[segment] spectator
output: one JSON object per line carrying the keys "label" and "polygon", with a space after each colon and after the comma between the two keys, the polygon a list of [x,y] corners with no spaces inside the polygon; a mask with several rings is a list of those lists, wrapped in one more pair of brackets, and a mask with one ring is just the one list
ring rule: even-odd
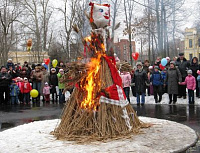
{"label": "spectator", "polygon": [[122,79],[122,81],[123,89],[125,93],[126,97],[130,104],[130,95],[129,97],[130,91],[131,77],[130,73],[129,72],[125,72],[125,71],[120,75]]}
{"label": "spectator", "polygon": [[58,81],[59,95],[59,103],[61,103],[65,102],[65,94],[63,93],[64,91],[65,85],[66,84],[62,83],[62,79],[64,76],[64,70],[62,69],[60,69],[58,75],[57,73]]}
{"label": "spectator", "polygon": [[13,61],[12,63],[12,59],[8,59],[7,62],[6,68],[9,69],[10,65],[13,69],[14,71],[15,69],[15,67]]}
{"label": "spectator", "polygon": [[163,79],[162,86],[162,94],[167,93],[168,84],[167,81],[164,87],[164,80],[166,79],[167,69],[166,68],[164,69],[163,70],[161,73]]}
{"label": "spectator", "polygon": [[[166,85],[167,82],[168,84],[168,88],[169,100],[169,104],[173,103],[171,102],[173,101],[174,105],[177,101],[178,89],[178,82],[181,82],[182,80],[181,74],[178,68],[177,69],[174,61],[171,61],[170,64],[170,66],[167,72],[165,82],[164,86],[165,85]],[[173,99],[172,98],[173,96]]]}
{"label": "spectator", "polygon": [[27,67],[23,67],[20,73],[20,77],[23,78],[30,78],[28,74],[28,68]]}
{"label": "spectator", "polygon": [[[153,86],[154,95],[155,103],[161,102],[162,98],[162,88],[161,88],[163,80],[162,76],[158,69],[160,68],[157,66],[154,67],[154,72],[153,72],[150,80]],[[159,101],[157,96],[157,95],[159,96]]]}
{"label": "spectator", "polygon": [[134,76],[132,82],[135,83],[135,87],[137,99],[137,104],[139,107],[140,103],[140,95],[142,95],[141,103],[142,107],[145,103],[145,96],[146,84],[148,81],[147,75],[145,71],[143,70],[142,63],[140,62],[138,62],[136,63],[137,69],[134,74]]}
{"label": "spectator", "polygon": [[170,61],[171,63],[170,57],[166,57],[167,61],[167,63],[165,67],[167,69],[167,71],[170,66]]}
{"label": "spectator", "polygon": [[16,72],[11,65],[10,67],[9,65],[8,73],[8,75],[9,73],[12,78],[13,79],[19,76],[17,74]]}
{"label": "spectator", "polygon": [[[36,99],[37,102],[40,102],[41,88],[42,76],[43,76],[39,66],[37,66],[36,65],[35,70],[33,70],[30,78],[32,79],[32,84],[33,82],[32,86],[34,90],[35,88],[37,90],[39,94],[37,98]],[[33,102],[35,99],[36,98],[33,98]]]}
{"label": "spectator", "polygon": [[198,75],[197,80],[198,84],[197,82],[198,85],[199,91],[199,97],[197,98],[200,98],[200,70],[198,70],[197,73]]}
{"label": "spectator", "polygon": [[[200,67],[198,63],[198,58],[197,57],[193,57],[193,58],[190,65],[189,69],[193,70],[192,71],[192,75],[195,77],[197,83],[197,76],[198,76],[197,71],[200,70]],[[200,95],[199,94],[199,90],[198,85],[196,82],[196,97],[199,97]]]}
{"label": "spectator", "polygon": [[150,69],[148,69],[150,65],[149,60],[145,60],[144,63],[143,69],[144,69],[147,74],[148,72],[148,70]]}
{"label": "spectator", "polygon": [[[176,64],[178,67],[178,68],[180,71],[182,77],[182,81],[180,82],[184,81],[187,75],[187,70],[189,66],[189,64],[184,56],[184,55],[183,53],[179,53],[179,57],[176,62]],[[186,86],[184,85],[181,86],[180,84],[178,87],[178,93],[179,97],[178,98],[184,97],[182,98],[185,99],[186,99]]]}
{"label": "spectator", "polygon": [[[153,66],[149,66],[148,70],[149,72],[147,74],[148,80],[150,83],[150,79],[152,75],[153,71]],[[148,94],[148,96],[153,95],[153,86],[151,83],[149,87],[147,85],[147,89],[149,90],[147,90]]]}
{"label": "spectator", "polygon": [[181,83],[178,84],[183,85],[187,85],[188,92],[188,96],[189,104],[194,104],[194,91],[196,87],[196,80],[194,76],[192,76],[192,70],[189,70],[187,71],[188,75],[185,79],[185,81]]}
{"label": "spectator", "polygon": [[[10,89],[9,87],[11,82],[11,78],[12,78],[7,72],[7,71],[6,67],[2,66],[1,68],[0,77],[0,103],[7,104],[8,104],[9,100],[10,93]],[[5,94],[5,99],[4,96],[4,92]]]}
{"label": "spectator", "polygon": [[22,78],[18,77],[16,78],[17,86],[19,87],[20,91],[18,97],[19,100],[21,104],[23,104],[24,98],[23,89],[24,83]]}
{"label": "spectator", "polygon": [[50,90],[52,95],[52,99],[53,103],[55,99],[57,103],[57,95],[58,97],[56,90],[56,86],[58,86],[58,78],[56,73],[56,69],[54,68],[52,68],[50,73],[49,80],[49,84],[51,88],[51,90]]}
{"label": "spectator", "polygon": [[22,87],[22,91],[24,99],[23,100],[24,104],[30,104],[30,92],[32,89],[31,85],[28,81],[28,78],[24,78],[24,82]]}
{"label": "spectator", "polygon": [[[42,78],[41,85],[41,90],[42,90],[43,90],[44,87],[46,82],[49,83],[49,76],[50,76],[48,71],[47,70],[43,65],[41,69],[42,71],[41,70],[42,74]],[[41,91],[41,94],[43,97],[43,101],[42,99],[43,103],[45,100],[44,99],[43,92]]]}
{"label": "spectator", "polygon": [[45,86],[43,88],[43,93],[45,102],[50,102],[50,87],[47,82],[45,82]]}
{"label": "spectator", "polygon": [[27,61],[25,61],[23,67],[26,67],[27,68],[26,71],[28,78],[27,76],[28,80],[31,73],[31,69],[30,66],[29,66]]}
{"label": "spectator", "polygon": [[15,81],[16,80],[13,80],[11,86],[10,84],[10,89],[11,103],[13,106],[14,104],[17,105],[18,103],[18,97],[20,90]]}

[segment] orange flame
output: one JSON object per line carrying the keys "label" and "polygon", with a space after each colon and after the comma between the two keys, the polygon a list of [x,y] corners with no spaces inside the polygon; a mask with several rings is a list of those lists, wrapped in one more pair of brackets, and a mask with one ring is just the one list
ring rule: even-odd
{"label": "orange flame", "polygon": [[86,81],[87,83],[84,88],[85,88],[86,92],[87,90],[87,95],[85,99],[81,102],[81,108],[85,109],[89,109],[96,110],[96,106],[94,98],[96,93],[94,93],[94,89],[95,87],[100,85],[100,82],[95,82],[95,81],[97,78],[97,73],[99,72],[101,60],[100,57],[101,59],[101,53],[100,55],[99,53],[97,58],[92,58],[90,63],[89,64],[90,69],[88,73],[88,75],[86,79],[88,81]]}

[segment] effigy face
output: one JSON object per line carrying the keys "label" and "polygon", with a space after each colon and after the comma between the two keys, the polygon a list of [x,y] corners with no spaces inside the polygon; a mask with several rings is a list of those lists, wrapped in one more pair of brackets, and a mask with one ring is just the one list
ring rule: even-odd
{"label": "effigy face", "polygon": [[107,26],[108,24],[109,26],[110,16],[109,9],[110,5],[101,5],[95,4],[93,3],[91,10],[91,16],[92,20],[95,24],[97,27],[98,28],[103,28]]}

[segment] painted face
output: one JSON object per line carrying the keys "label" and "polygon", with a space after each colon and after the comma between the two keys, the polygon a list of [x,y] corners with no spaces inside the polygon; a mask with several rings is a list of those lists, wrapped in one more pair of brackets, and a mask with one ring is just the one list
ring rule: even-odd
{"label": "painted face", "polygon": [[109,9],[109,5],[107,6],[94,4],[92,10],[91,8],[91,13],[93,20],[97,27],[98,28],[102,28],[108,25],[109,24],[110,16]]}

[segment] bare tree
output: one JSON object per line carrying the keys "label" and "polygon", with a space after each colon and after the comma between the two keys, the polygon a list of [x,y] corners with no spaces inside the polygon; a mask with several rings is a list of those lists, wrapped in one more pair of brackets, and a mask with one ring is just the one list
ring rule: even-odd
{"label": "bare tree", "polygon": [[21,11],[19,8],[18,2],[16,1],[5,0],[1,0],[0,3],[1,4],[0,7],[0,34],[1,32],[0,37],[0,64],[5,64],[7,59],[8,59],[8,53],[10,49],[10,48],[13,44],[14,40],[14,27],[13,25],[15,21],[16,21],[19,16],[21,12]]}

